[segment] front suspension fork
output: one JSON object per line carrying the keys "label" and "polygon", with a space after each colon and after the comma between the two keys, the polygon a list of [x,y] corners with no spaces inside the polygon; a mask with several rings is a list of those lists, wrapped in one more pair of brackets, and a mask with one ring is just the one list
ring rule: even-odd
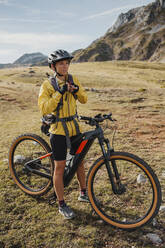
{"label": "front suspension fork", "polygon": [[[116,164],[116,163],[113,159],[111,162],[112,167],[111,165],[110,167],[109,157],[110,159],[111,152],[115,151],[110,147],[109,141],[108,139],[104,139],[101,143],[101,147],[104,158],[105,163],[109,178],[112,186],[112,191],[113,189],[114,194],[121,194],[125,192],[126,191],[125,187],[121,182],[120,178]],[[105,143],[107,148],[107,153],[104,147],[104,143]],[[113,173],[112,171],[113,168]],[[114,179],[115,177],[115,181]]]}

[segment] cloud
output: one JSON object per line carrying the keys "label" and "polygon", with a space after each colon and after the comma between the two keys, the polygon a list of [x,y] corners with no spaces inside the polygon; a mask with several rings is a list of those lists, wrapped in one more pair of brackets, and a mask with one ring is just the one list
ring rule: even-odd
{"label": "cloud", "polygon": [[7,0],[0,0],[0,4],[2,4],[6,5],[10,2]]}
{"label": "cloud", "polygon": [[14,53],[18,50],[12,49],[0,49],[0,52],[1,56],[7,55],[11,55],[9,54]]}
{"label": "cloud", "polygon": [[7,48],[5,49],[0,49],[0,64],[3,63],[11,63],[15,61],[20,55],[20,51],[17,49]]}
{"label": "cloud", "polygon": [[33,33],[11,33],[4,31],[0,31],[0,35],[1,39],[0,40],[0,44],[8,44],[27,45],[32,45],[32,47],[35,43],[38,47],[44,46],[42,45],[47,46],[55,44],[59,45],[60,44],[75,43],[73,44],[80,42],[80,41],[84,41],[90,37],[82,35],[76,34],[62,34],[56,33],[58,34],[44,33],[37,33],[39,34]]}
{"label": "cloud", "polygon": [[[2,55],[0,51],[1,57],[1,59],[0,63],[12,62],[11,61],[11,57],[13,61],[14,60],[15,60],[20,56],[25,53],[37,52],[41,52],[45,54],[47,54],[52,51],[60,48],[65,49],[71,52],[79,48],[87,46],[91,41],[93,39],[89,36],[87,36],[79,34],[68,34],[52,33],[54,34],[48,33],[11,33],[4,31],[0,31],[0,47],[5,49],[3,49],[3,53]],[[10,57],[7,56],[10,54]],[[5,56],[6,53],[6,58]],[[3,54],[3,59],[2,57]]]}
{"label": "cloud", "polygon": [[104,16],[113,14],[115,12],[120,12],[124,10],[133,8],[136,6],[132,5],[128,5],[121,7],[117,8],[113,8],[113,9],[102,12],[88,16],[81,19],[81,21],[94,19],[99,17],[103,17]]}
{"label": "cloud", "polygon": [[77,13],[71,12],[62,11],[58,9],[57,11],[56,9],[56,14],[62,17],[67,18],[72,18],[77,16]]}
{"label": "cloud", "polygon": [[58,23],[54,20],[40,19],[30,19],[16,18],[0,18],[0,22],[17,22],[21,23],[19,22],[35,23],[54,23],[52,24]]}

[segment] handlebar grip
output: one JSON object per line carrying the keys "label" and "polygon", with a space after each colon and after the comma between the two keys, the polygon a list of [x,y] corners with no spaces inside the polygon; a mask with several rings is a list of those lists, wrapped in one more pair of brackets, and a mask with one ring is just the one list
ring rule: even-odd
{"label": "handlebar grip", "polygon": [[101,116],[101,114],[97,115],[93,118],[92,117],[80,116],[79,117],[80,120],[88,121],[90,122],[86,124],[92,125],[92,126],[102,122],[107,119],[111,121],[117,121],[114,119],[112,119],[112,113],[109,113],[111,114]]}
{"label": "handlebar grip", "polygon": [[103,116],[104,118],[108,118],[112,116],[112,113],[108,114],[104,114]]}
{"label": "handlebar grip", "polygon": [[80,120],[84,120],[89,121],[91,120],[91,117],[81,116],[80,115]]}

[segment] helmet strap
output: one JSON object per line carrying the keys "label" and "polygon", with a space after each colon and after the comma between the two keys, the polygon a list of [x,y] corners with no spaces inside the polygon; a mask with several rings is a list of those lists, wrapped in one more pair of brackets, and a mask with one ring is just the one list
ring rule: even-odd
{"label": "helmet strap", "polygon": [[56,75],[61,76],[59,77],[65,76],[59,73],[55,70],[56,71]]}
{"label": "helmet strap", "polygon": [[53,64],[56,75],[61,76],[59,77],[65,76],[57,72],[55,64]]}

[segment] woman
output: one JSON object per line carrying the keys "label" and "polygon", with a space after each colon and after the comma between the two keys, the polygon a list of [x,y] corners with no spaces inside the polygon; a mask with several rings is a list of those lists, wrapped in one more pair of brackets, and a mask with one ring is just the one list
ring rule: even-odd
{"label": "woman", "polygon": [[[40,90],[38,102],[41,113],[43,116],[49,114],[54,114],[58,120],[57,122],[51,125],[50,131],[50,141],[52,148],[55,168],[53,177],[53,181],[54,189],[56,193],[59,204],[59,211],[65,218],[70,219],[74,217],[75,215],[72,209],[65,203],[64,198],[64,191],[63,176],[66,163],[67,148],[71,145],[75,150],[76,146],[75,142],[73,146],[72,143],[79,133],[81,132],[80,127],[77,121],[76,106],[76,100],[83,104],[87,103],[87,96],[85,91],[81,85],[76,77],[69,74],[68,73],[70,63],[73,56],[65,50],[57,50],[49,55],[48,58],[49,67],[55,72],[54,78],[52,78],[56,84],[56,91],[53,87],[49,79],[45,80],[42,85]],[[84,166],[84,162],[82,162],[77,171],[77,176],[79,183],[81,191],[78,200],[88,202],[88,197],[86,191],[85,173]]]}

